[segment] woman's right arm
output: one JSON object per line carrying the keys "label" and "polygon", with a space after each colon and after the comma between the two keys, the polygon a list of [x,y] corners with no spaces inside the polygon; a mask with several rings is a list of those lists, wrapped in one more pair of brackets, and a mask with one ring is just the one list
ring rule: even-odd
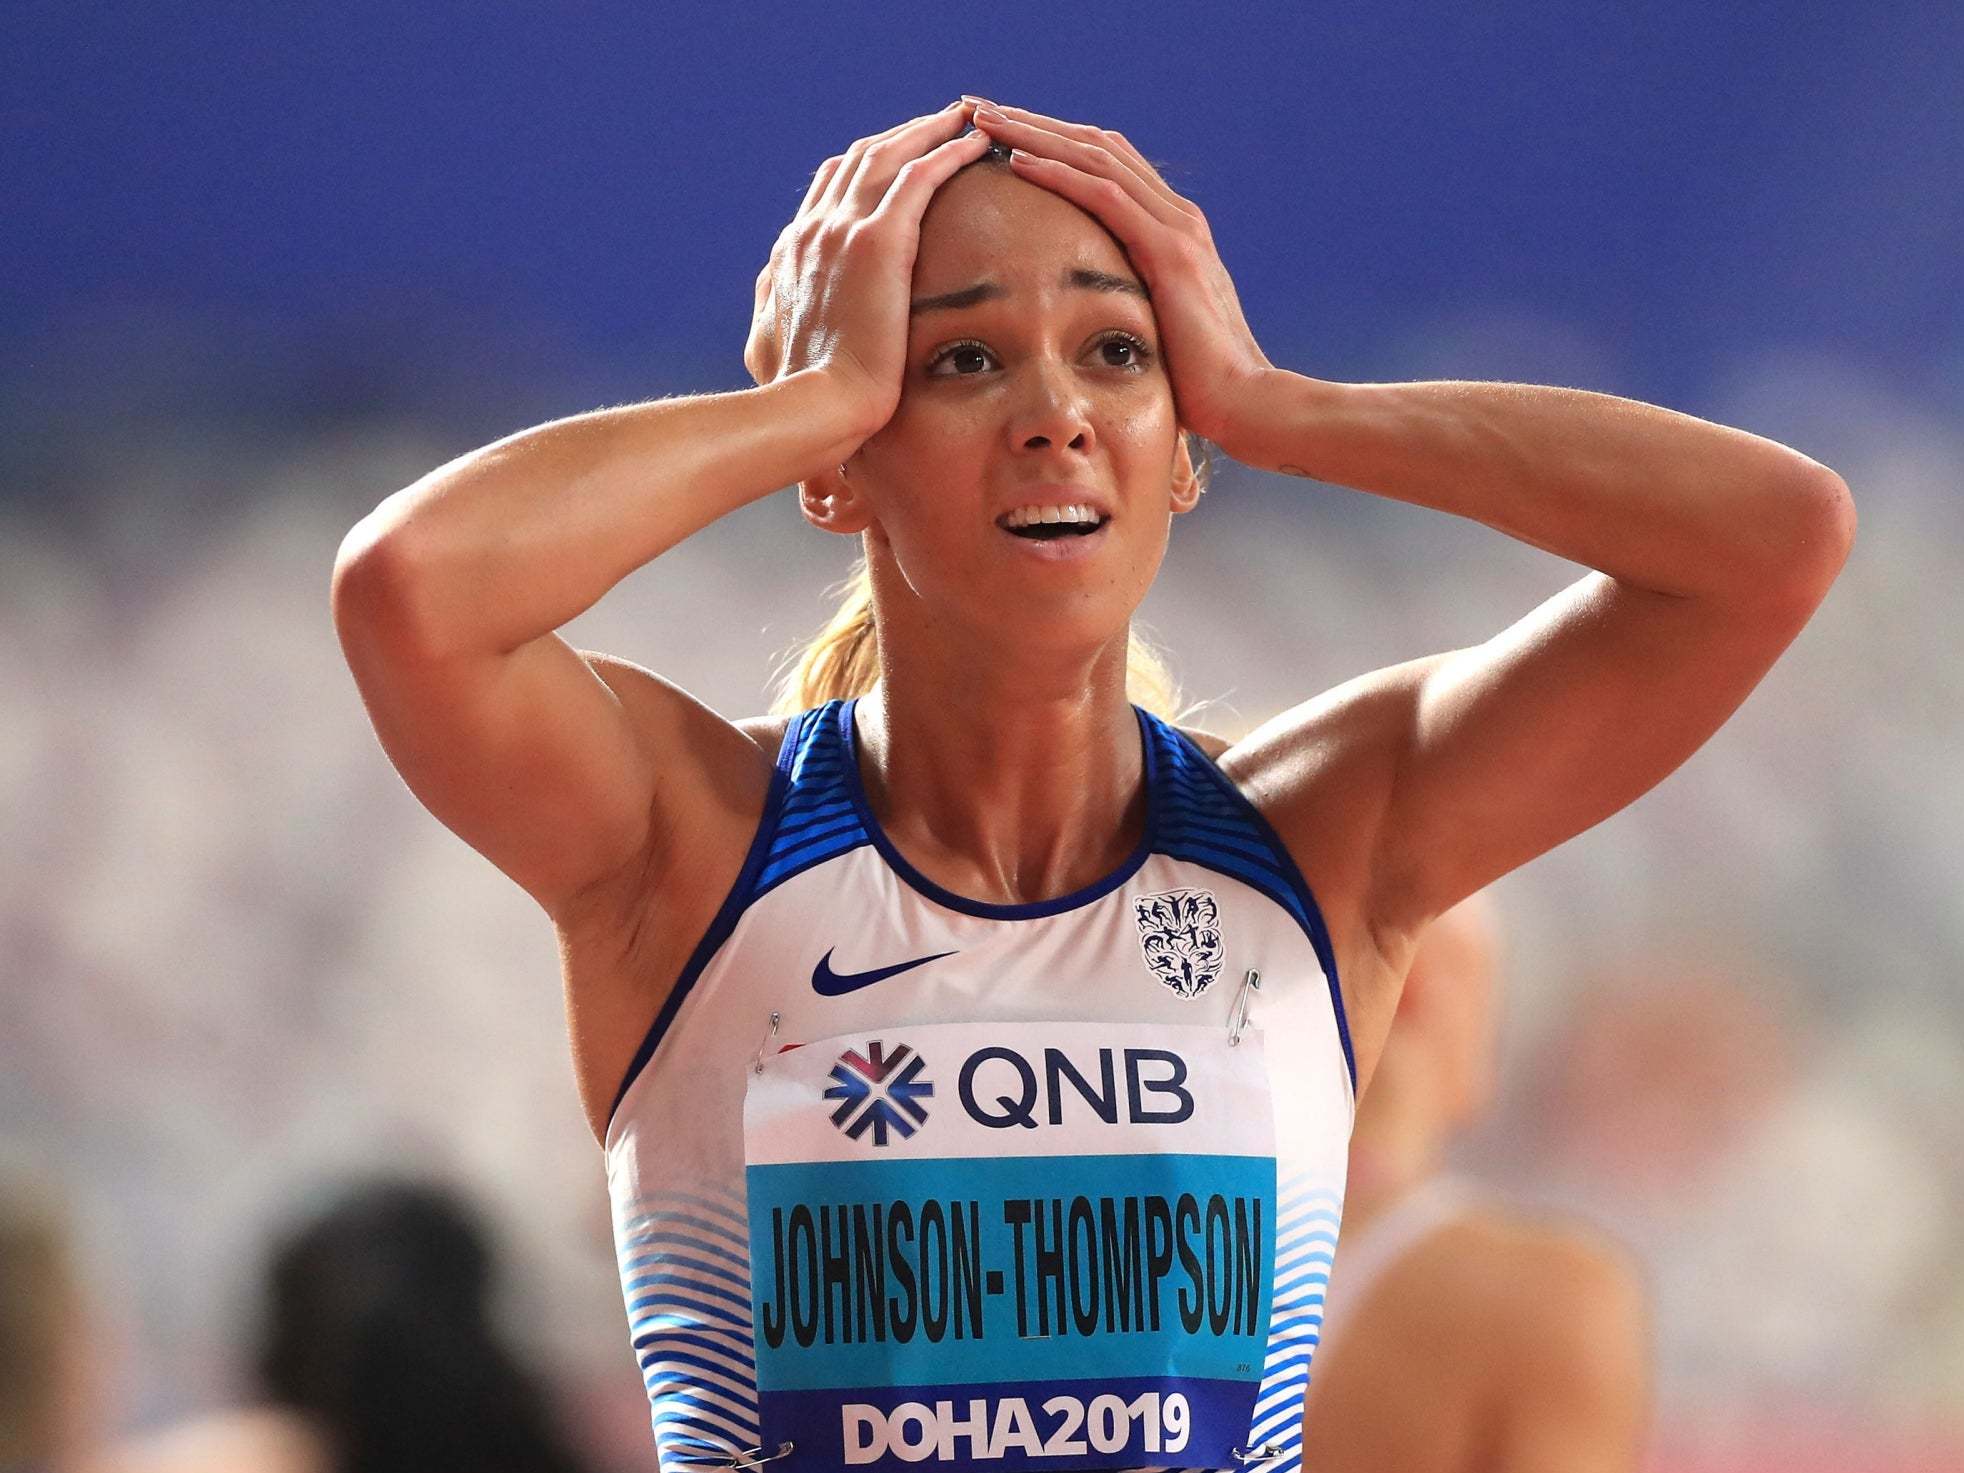
{"label": "woman's right arm", "polygon": [[730,511],[839,462],[879,426],[866,424],[865,396],[844,392],[835,376],[814,369],[790,374],[756,389],[602,411],[542,425],[466,454],[384,500],[345,537],[334,569],[332,604],[337,631],[379,739],[408,786],[437,817],[554,913],[583,890],[660,849],[672,819],[704,785],[703,708],[664,682],[637,681],[626,705],[607,675],[554,633],[632,572]]}
{"label": "woman's right arm", "polygon": [[672,686],[616,664],[590,662],[554,634],[629,573],[730,511],[842,463],[891,418],[902,390],[910,282],[922,215],[937,186],[988,148],[984,134],[961,135],[968,111],[959,104],[864,139],[822,164],[757,282],[755,316],[744,360],[761,388],[598,412],[540,426],[465,455],[385,500],[347,535],[336,563],[332,606],[341,641],[381,742],[409,786],[434,814],[558,916],[565,904],[633,863],[640,873],[665,874],[668,835],[698,829],[718,799],[713,779],[749,739]]}

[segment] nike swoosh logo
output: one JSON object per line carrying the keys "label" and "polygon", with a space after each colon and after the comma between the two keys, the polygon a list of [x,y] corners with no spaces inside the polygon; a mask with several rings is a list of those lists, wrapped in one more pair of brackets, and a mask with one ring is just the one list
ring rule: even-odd
{"label": "nike swoosh logo", "polygon": [[869,971],[843,974],[834,972],[831,966],[833,951],[829,950],[815,967],[812,977],[812,985],[819,995],[827,997],[839,997],[955,953],[951,951],[932,955]]}

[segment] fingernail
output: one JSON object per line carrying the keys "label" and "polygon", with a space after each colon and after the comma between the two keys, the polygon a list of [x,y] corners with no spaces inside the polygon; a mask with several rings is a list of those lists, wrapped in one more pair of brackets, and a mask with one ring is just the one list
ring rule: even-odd
{"label": "fingernail", "polygon": [[962,94],[962,102],[973,105],[992,108],[996,106],[991,100],[976,95]]}

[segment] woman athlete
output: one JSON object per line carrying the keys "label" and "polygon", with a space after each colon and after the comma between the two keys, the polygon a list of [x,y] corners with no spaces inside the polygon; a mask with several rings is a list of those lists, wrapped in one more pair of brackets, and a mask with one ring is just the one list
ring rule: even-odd
{"label": "woman athlete", "polygon": [[[1203,217],[1120,135],[968,98],[828,158],[761,274],[746,361],[758,388],[591,413],[537,427],[461,457],[387,499],[349,534],[335,567],[335,620],[380,740],[424,804],[538,900],[557,926],[580,1093],[607,1157],[627,1304],[664,1467],[1292,1468],[1340,1204],[1349,1115],[1380,1054],[1418,934],[1448,906],[1626,805],[1673,770],[1731,714],[1809,618],[1845,560],[1855,524],[1847,487],[1829,469],[1775,442],[1663,409],[1584,391],[1487,383],[1337,384],[1276,367],[1255,343]],[[1132,704],[1130,622],[1201,485],[1189,435],[1247,464],[1469,517],[1595,570],[1489,641],[1362,675],[1229,744]],[[797,713],[730,721],[633,663],[572,649],[553,633],[629,574],[727,513],[795,481],[809,523],[861,541],[866,597],[804,669]]]}

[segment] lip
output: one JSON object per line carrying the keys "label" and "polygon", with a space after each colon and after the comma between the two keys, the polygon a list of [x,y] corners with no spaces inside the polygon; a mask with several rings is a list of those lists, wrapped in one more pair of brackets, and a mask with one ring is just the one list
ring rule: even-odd
{"label": "lip", "polygon": [[1054,562],[1067,562],[1093,556],[1110,534],[1111,523],[1108,518],[1089,534],[1065,536],[1047,540],[1038,540],[1022,537],[999,526],[996,530],[1017,549],[1040,560]]}

